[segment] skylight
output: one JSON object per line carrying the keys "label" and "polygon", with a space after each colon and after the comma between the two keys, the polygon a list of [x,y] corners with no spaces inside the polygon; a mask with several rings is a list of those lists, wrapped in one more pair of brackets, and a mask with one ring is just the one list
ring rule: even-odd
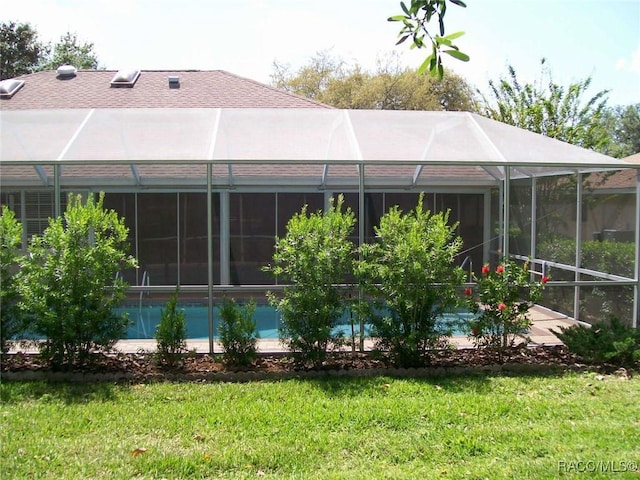
{"label": "skylight", "polygon": [[111,81],[111,87],[133,87],[137,80],[140,74],[140,69],[131,69],[129,70],[119,70],[116,74]]}
{"label": "skylight", "polygon": [[10,98],[26,83],[22,80],[12,79],[6,79],[1,81],[0,82],[0,97],[5,98]]}

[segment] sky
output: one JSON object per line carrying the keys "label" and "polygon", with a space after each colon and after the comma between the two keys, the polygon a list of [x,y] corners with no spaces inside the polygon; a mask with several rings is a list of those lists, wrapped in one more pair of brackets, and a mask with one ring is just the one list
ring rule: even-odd
{"label": "sky", "polygon": [[[395,47],[400,24],[386,21],[388,17],[402,12],[398,0],[21,0],[3,3],[1,21],[29,22],[37,31],[41,41],[54,43],[67,32],[76,33],[81,42],[92,42],[101,67],[116,70],[122,68],[224,70],[265,83],[270,83],[274,61],[289,65],[294,70],[305,64],[317,52],[326,51],[352,65],[356,63],[369,70],[375,69],[376,61],[394,51],[399,52],[404,66],[417,68],[429,52],[425,50],[408,50],[408,43]],[[447,33],[465,31],[456,44],[472,58],[466,63],[446,58],[444,66],[461,75],[475,87],[486,92],[488,81],[507,75],[507,65],[513,65],[521,81],[536,81],[541,75],[540,61],[543,57],[555,83],[563,85],[589,77],[593,80],[586,95],[591,96],[602,90],[609,90],[609,105],[627,105],[640,102],[640,0],[466,0],[467,9],[450,4],[445,17]]]}

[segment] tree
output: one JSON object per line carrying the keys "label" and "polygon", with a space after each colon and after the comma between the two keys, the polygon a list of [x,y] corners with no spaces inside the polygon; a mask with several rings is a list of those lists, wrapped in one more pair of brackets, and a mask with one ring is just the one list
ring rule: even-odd
{"label": "tree", "polygon": [[338,108],[352,109],[457,110],[474,110],[475,102],[473,89],[460,76],[452,74],[440,79],[420,75],[414,70],[403,68],[397,55],[391,55],[379,58],[375,72],[368,72],[358,65],[351,66],[342,60],[335,58],[327,51],[318,53],[305,65],[292,74],[287,66],[275,63],[272,81],[275,86],[289,92],[305,96]]}
{"label": "tree", "polygon": [[445,338],[451,335],[451,326],[442,322],[442,315],[458,304],[458,288],[464,280],[464,271],[454,265],[454,259],[462,247],[462,240],[455,233],[458,224],[448,225],[449,212],[432,213],[423,209],[423,195],[421,195],[415,209],[405,214],[396,205],[382,216],[379,227],[375,227],[376,243],[361,245],[361,260],[356,263],[356,275],[368,296],[374,300],[376,309],[369,315],[378,347],[389,350],[397,365],[408,367],[424,365],[430,350],[446,345]]}
{"label": "tree", "polygon": [[45,70],[56,69],[62,65],[72,65],[80,69],[98,69],[98,59],[93,49],[95,44],[88,42],[81,43],[75,33],[68,32],[61,36],[59,42],[54,45],[52,55],[40,66],[39,70]]}
{"label": "tree", "polygon": [[493,101],[484,99],[481,108],[482,113],[487,117],[537,133],[585,148],[599,151],[605,148],[610,140],[603,122],[606,109],[606,89],[585,100],[584,96],[591,83],[590,77],[572,83],[567,86],[562,86],[554,82],[550,72],[545,66],[544,57],[541,61],[541,76],[538,82],[521,84],[513,66],[508,66],[508,78],[501,77],[498,81],[489,80],[489,86]]}
{"label": "tree", "polygon": [[[445,36],[445,29],[444,18],[447,7],[447,0],[412,0],[408,8],[403,1],[400,5],[404,14],[392,16],[387,20],[393,22],[402,22],[403,26],[398,34],[400,38],[396,45],[400,44],[411,38],[412,42],[410,48],[427,48],[431,46],[432,52],[418,69],[418,73],[422,74],[428,69],[431,75],[443,79],[444,69],[442,63],[442,54],[445,53],[452,57],[461,61],[469,61],[469,56],[459,50],[453,41],[462,36],[465,32],[457,32]],[[430,33],[429,21],[437,17],[439,35]],[[449,0],[452,4],[466,8],[466,4],[460,0]]]}
{"label": "tree", "polygon": [[604,118],[604,123],[611,138],[611,144],[602,152],[611,156],[619,158],[623,158],[640,152],[640,102],[634,105],[622,106],[618,106],[608,109]]}
{"label": "tree", "polygon": [[49,47],[38,40],[38,34],[29,23],[17,23],[9,21],[0,23],[0,80],[12,78],[35,71],[49,51]]}
{"label": "tree", "polygon": [[112,311],[124,298],[128,285],[118,273],[136,266],[136,260],[126,253],[128,231],[123,220],[112,210],[103,210],[103,193],[97,202],[90,196],[83,206],[80,195],[71,195],[64,216],[52,219],[42,236],[33,236],[29,246],[29,255],[24,258],[21,265],[19,288],[21,310],[29,318],[28,330],[46,340],[39,344],[42,354],[56,366],[86,363],[91,352],[109,350],[117,340],[125,335],[130,320],[124,315],[117,315]]}

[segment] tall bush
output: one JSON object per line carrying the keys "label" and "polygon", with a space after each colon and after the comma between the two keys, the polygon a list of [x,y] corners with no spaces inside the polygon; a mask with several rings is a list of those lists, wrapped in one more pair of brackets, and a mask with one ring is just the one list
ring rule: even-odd
{"label": "tall bush", "polygon": [[14,336],[20,333],[21,325],[19,311],[17,307],[18,295],[16,276],[18,263],[20,259],[20,249],[22,234],[22,225],[16,220],[14,212],[4,205],[0,218],[0,349],[4,354],[10,347]]}
{"label": "tall bush", "polygon": [[464,271],[454,265],[454,259],[462,247],[462,241],[455,233],[458,224],[449,225],[449,212],[433,213],[423,208],[422,194],[414,210],[404,214],[396,205],[382,216],[379,227],[375,227],[376,243],[363,245],[361,249],[361,260],[357,263],[356,272],[365,290],[378,308],[371,313],[371,322],[378,347],[389,350],[396,363],[403,366],[415,366],[427,363],[429,350],[445,345],[447,336],[451,335],[451,327],[441,322],[442,314],[458,305],[458,288],[464,280]]}
{"label": "tall bush", "polygon": [[354,228],[355,216],[350,209],[343,210],[343,197],[339,196],[337,202],[332,201],[327,212],[308,213],[306,206],[289,220],[285,237],[276,239],[276,248],[273,258],[273,264],[264,267],[281,281],[290,284],[284,291],[281,298],[271,293],[269,297],[270,303],[278,309],[282,316],[280,335],[282,342],[299,355],[301,360],[319,365],[324,359],[328,350],[343,343],[342,335],[333,330],[347,308],[345,291],[337,285],[346,282],[351,271],[355,247],[348,238]]}
{"label": "tall bush", "polygon": [[116,212],[103,209],[103,193],[96,203],[90,195],[84,205],[80,195],[71,194],[64,216],[49,221],[49,225],[41,236],[34,236],[30,242],[29,253],[23,260],[20,275],[21,308],[29,320],[29,330],[45,340],[39,344],[42,354],[57,366],[85,362],[92,351],[104,351],[110,349],[117,340],[125,335],[129,322],[128,317],[113,314],[113,309],[124,300],[127,284],[117,272],[136,266],[136,260],[127,254],[127,228]]}

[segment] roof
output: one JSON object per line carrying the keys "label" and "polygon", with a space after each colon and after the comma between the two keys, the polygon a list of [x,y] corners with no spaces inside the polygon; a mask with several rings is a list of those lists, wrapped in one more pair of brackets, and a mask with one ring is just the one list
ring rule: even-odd
{"label": "roof", "polygon": [[[626,168],[622,170],[606,173],[596,173],[590,180],[592,185],[591,189],[599,194],[608,193],[620,193],[624,190],[630,192],[635,192],[639,170],[639,169]],[[640,165],[640,152],[639,153],[623,158],[622,161],[635,165]]]}
{"label": "roof", "polygon": [[637,153],[624,158],[623,159],[624,161],[635,164],[640,164],[640,153]]}
{"label": "roof", "polygon": [[[72,77],[57,76],[56,71],[50,70],[21,76],[16,78],[25,81],[24,86],[10,98],[1,98],[0,110],[62,109],[111,108],[305,108],[333,108],[324,104],[245,78],[220,70],[203,71],[193,70],[142,70],[133,87],[111,87],[111,81],[118,72],[111,70],[80,70]],[[169,77],[179,77],[179,88],[169,88]]]}
{"label": "roof", "polygon": [[205,163],[214,163],[216,181],[225,184],[281,184],[284,176],[289,183],[320,186],[345,183],[358,185],[358,165],[365,164],[368,186],[372,177],[377,178],[380,185],[414,186],[429,185],[492,185],[505,177],[506,166],[510,166],[510,177],[515,178],[625,167],[631,164],[601,154],[466,112],[347,110],[316,108],[137,108],[77,109],[0,111],[0,158],[3,184],[18,183],[27,170],[35,182],[49,182],[53,163],[64,165],[63,182],[90,185],[98,176],[112,183],[154,185],[201,184],[206,177]]}

